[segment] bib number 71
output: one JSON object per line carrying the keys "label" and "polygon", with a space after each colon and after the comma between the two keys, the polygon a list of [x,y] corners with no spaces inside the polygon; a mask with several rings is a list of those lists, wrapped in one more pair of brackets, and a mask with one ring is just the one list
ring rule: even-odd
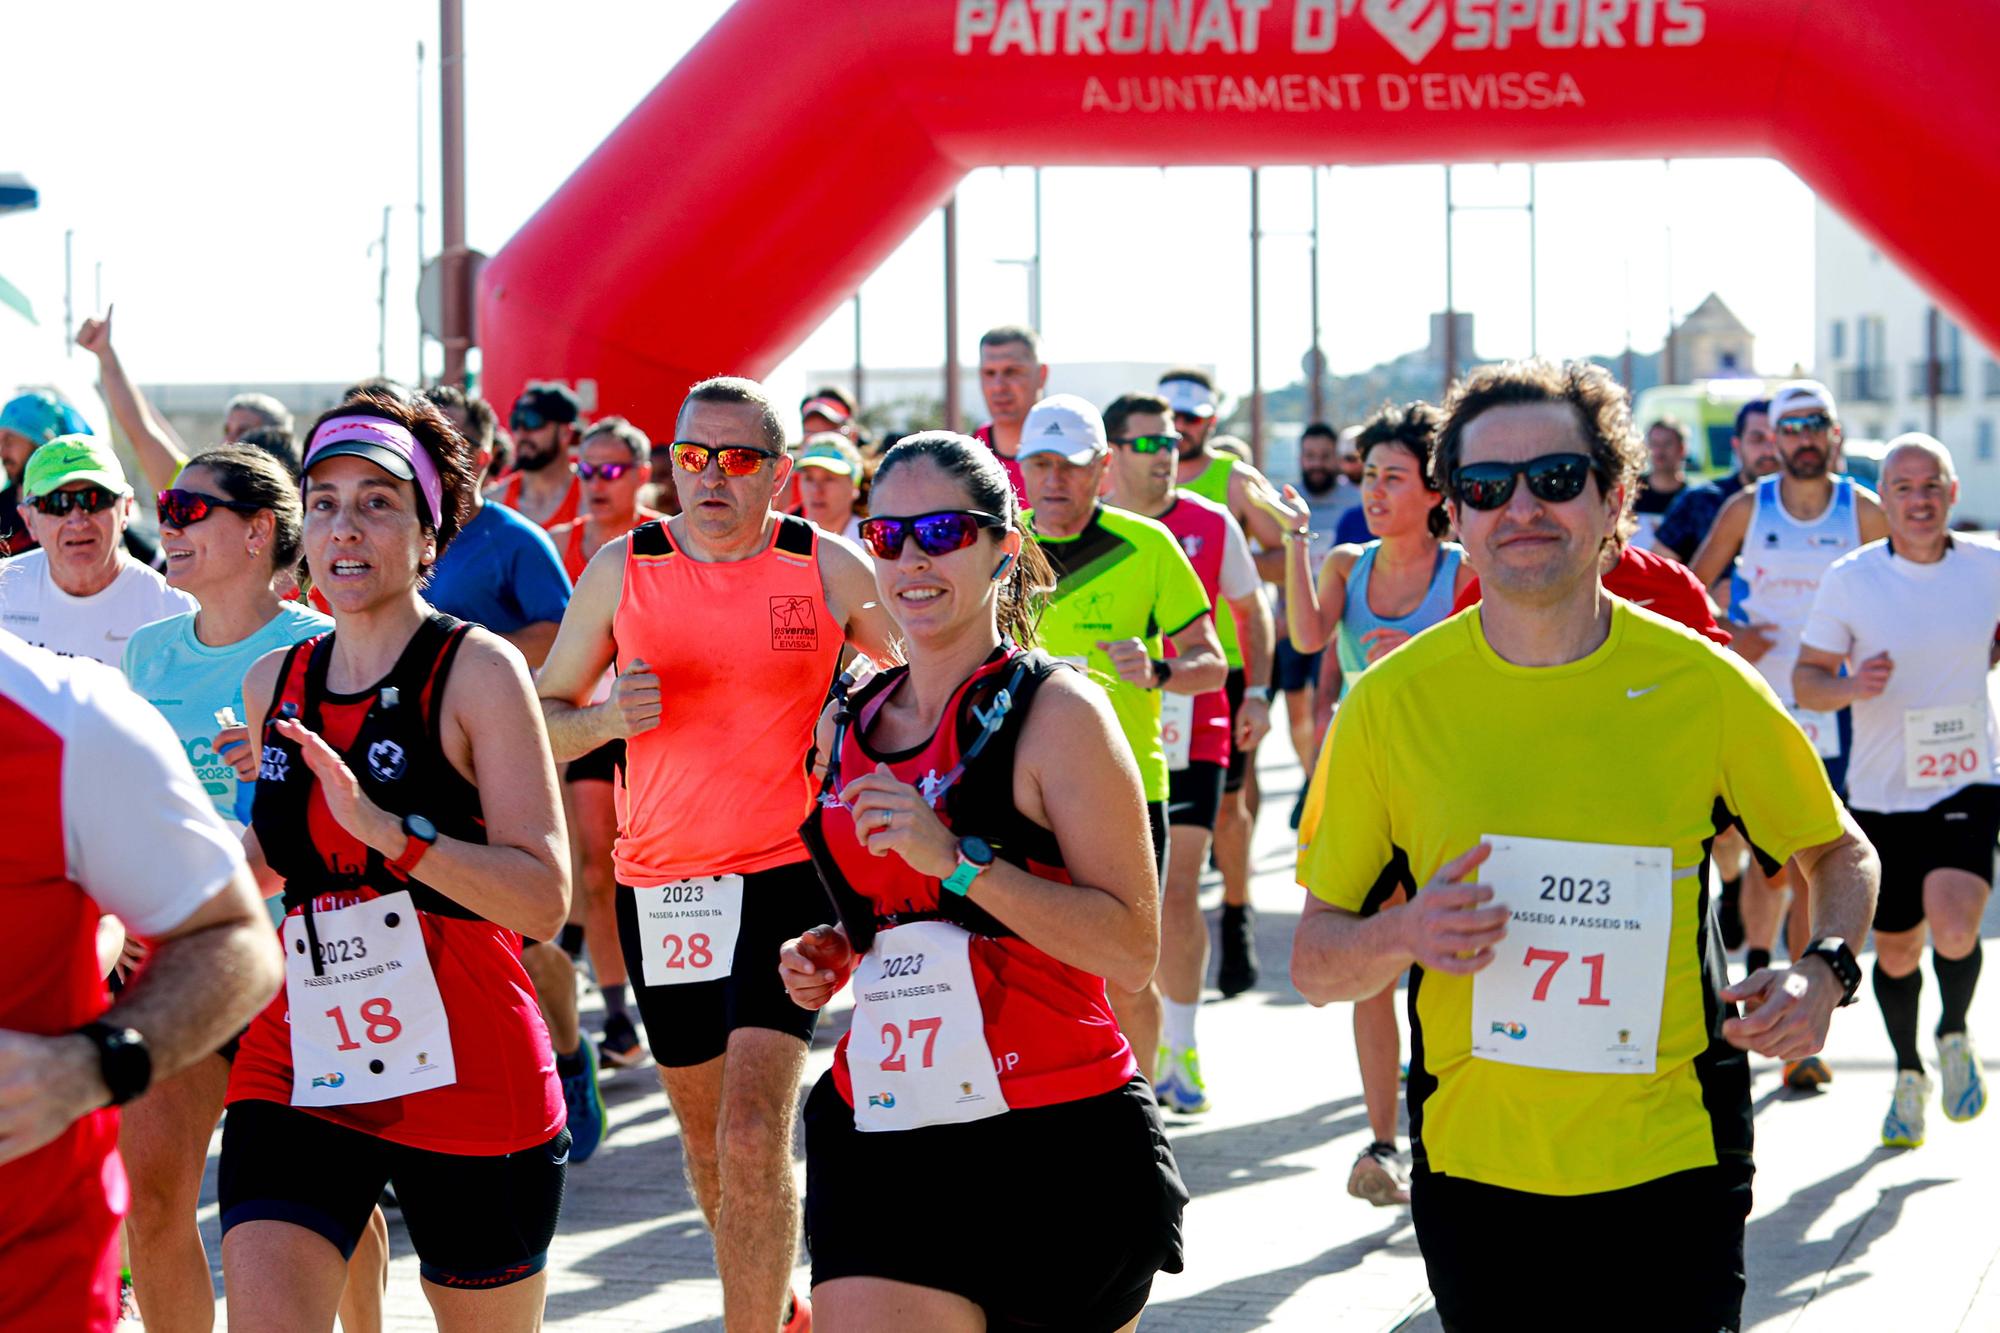
{"label": "bib number 71", "polygon": [[[1556,974],[1572,955],[1567,951],[1531,947],[1526,950],[1522,965],[1532,966],[1538,963],[1546,964],[1547,968],[1535,983],[1531,999],[1537,1002],[1545,1002],[1549,988]],[[1612,1002],[1603,996],[1602,986],[1606,955],[1600,953],[1582,956],[1580,960],[1590,971],[1589,991],[1576,1002],[1584,1006],[1607,1006]]]}
{"label": "bib number 71", "polygon": [[[919,1068],[932,1068],[937,1035],[942,1025],[942,1017],[911,1019],[907,1025],[908,1040],[914,1044],[920,1035],[924,1038]],[[882,1039],[889,1047],[889,1054],[880,1061],[880,1069],[889,1072],[906,1072],[908,1056],[903,1051],[904,1031],[892,1023],[884,1023],[881,1028]]]}

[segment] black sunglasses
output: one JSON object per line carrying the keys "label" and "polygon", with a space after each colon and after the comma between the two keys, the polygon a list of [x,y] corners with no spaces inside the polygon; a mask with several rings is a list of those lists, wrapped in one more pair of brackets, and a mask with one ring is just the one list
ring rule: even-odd
{"label": "black sunglasses", "polygon": [[1823,412],[1801,416],[1785,418],[1777,423],[1776,430],[1780,435],[1796,435],[1808,433],[1823,433],[1829,430],[1833,424],[1832,418]]}
{"label": "black sunglasses", "polygon": [[110,507],[121,497],[101,487],[88,486],[75,490],[57,490],[32,499],[27,502],[44,514],[54,517],[63,517],[78,507],[88,514],[96,514]]}
{"label": "black sunglasses", "polygon": [[160,521],[169,526],[183,529],[206,518],[217,509],[226,509],[240,513],[255,513],[262,507],[253,503],[233,500],[177,488],[157,492],[156,499]]}
{"label": "black sunglasses", "polygon": [[1110,441],[1112,444],[1129,449],[1136,454],[1146,455],[1175,450],[1182,436],[1177,433],[1165,433],[1134,436]]}
{"label": "black sunglasses", "polygon": [[1565,503],[1580,496],[1593,469],[1589,456],[1575,453],[1551,453],[1521,463],[1485,462],[1459,466],[1451,476],[1451,490],[1460,503],[1473,510],[1492,511],[1506,504],[1513,494],[1517,477],[1525,477],[1530,494],[1546,503]]}
{"label": "black sunglasses", "polygon": [[516,432],[537,430],[547,423],[547,419],[540,413],[530,408],[516,408],[509,416],[509,429]]}
{"label": "black sunglasses", "polygon": [[607,463],[593,464],[585,462],[580,462],[573,465],[573,471],[579,478],[585,481],[601,478],[607,481],[615,481],[636,467],[636,463]]}
{"label": "black sunglasses", "polygon": [[907,517],[872,516],[861,523],[860,534],[862,539],[878,559],[893,561],[900,557],[907,539],[914,534],[920,550],[935,558],[973,545],[980,528],[1005,529],[1008,525],[1005,519],[984,511],[959,510],[933,512]]}

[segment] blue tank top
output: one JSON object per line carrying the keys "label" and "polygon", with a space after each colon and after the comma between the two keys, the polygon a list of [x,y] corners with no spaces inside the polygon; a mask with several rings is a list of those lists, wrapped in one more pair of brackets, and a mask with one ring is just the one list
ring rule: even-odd
{"label": "blue tank top", "polygon": [[1345,609],[1335,639],[1342,674],[1341,696],[1344,700],[1355,679],[1368,667],[1368,646],[1362,643],[1363,637],[1377,629],[1395,629],[1413,636],[1451,616],[1456,575],[1462,552],[1455,546],[1441,545],[1425,597],[1413,611],[1401,617],[1382,617],[1373,612],[1368,601],[1368,590],[1374,561],[1381,544],[1379,540],[1368,542],[1347,577]]}

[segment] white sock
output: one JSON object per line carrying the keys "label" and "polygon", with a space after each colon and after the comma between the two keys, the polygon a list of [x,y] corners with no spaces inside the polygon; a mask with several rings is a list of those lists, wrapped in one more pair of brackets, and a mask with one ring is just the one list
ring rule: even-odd
{"label": "white sock", "polygon": [[1195,1045],[1195,1026],[1198,1003],[1179,1003],[1163,997],[1163,1015],[1162,1036],[1164,1044],[1173,1050],[1192,1049]]}

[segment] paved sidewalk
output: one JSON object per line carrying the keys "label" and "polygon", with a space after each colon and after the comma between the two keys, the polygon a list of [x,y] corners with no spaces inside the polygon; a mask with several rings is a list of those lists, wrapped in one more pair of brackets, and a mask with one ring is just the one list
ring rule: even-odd
{"label": "paved sidewalk", "polygon": [[[1291,838],[1283,823],[1299,778],[1297,765],[1269,763],[1255,887],[1264,975],[1256,992],[1224,1002],[1211,993],[1201,1015],[1202,1055],[1216,1109],[1169,1126],[1195,1200],[1186,1215],[1187,1272],[1161,1278],[1143,1328],[1205,1333],[1260,1329],[1371,1332],[1437,1329],[1406,1209],[1375,1209],[1344,1194],[1348,1167],[1368,1139],[1346,1008],[1315,1011],[1292,992],[1285,972],[1299,892],[1291,883]],[[1872,996],[1864,985],[1862,1002],[1838,1015],[1829,1052],[1837,1077],[1826,1092],[1797,1098],[1779,1088],[1775,1065],[1757,1071],[1758,1183],[1749,1236],[1750,1289],[1745,1329],[1814,1333],[1842,1330],[2000,1330],[2000,1209],[1991,1205],[2000,1177],[2000,1112],[1968,1125],[1949,1124],[1933,1102],[1928,1145],[1900,1154],[1876,1146],[1893,1074]],[[720,1299],[707,1236],[681,1178],[677,1128],[650,1067],[606,1075],[611,1132],[594,1160],[571,1171],[563,1221],[552,1256],[548,1324],[610,1330],[720,1329]],[[432,1327],[400,1220],[393,1212],[389,1328]],[[1972,1024],[2000,1054],[2000,980],[1989,978]],[[844,1006],[823,1020],[809,1076],[818,1077],[847,1018]],[[221,1292],[212,1161],[201,1215]],[[1927,969],[1925,1026],[1935,1020],[1935,984]],[[1287,749],[1280,734],[1264,748],[1270,758]],[[1999,911],[1989,915],[1987,935],[2000,934]]]}

